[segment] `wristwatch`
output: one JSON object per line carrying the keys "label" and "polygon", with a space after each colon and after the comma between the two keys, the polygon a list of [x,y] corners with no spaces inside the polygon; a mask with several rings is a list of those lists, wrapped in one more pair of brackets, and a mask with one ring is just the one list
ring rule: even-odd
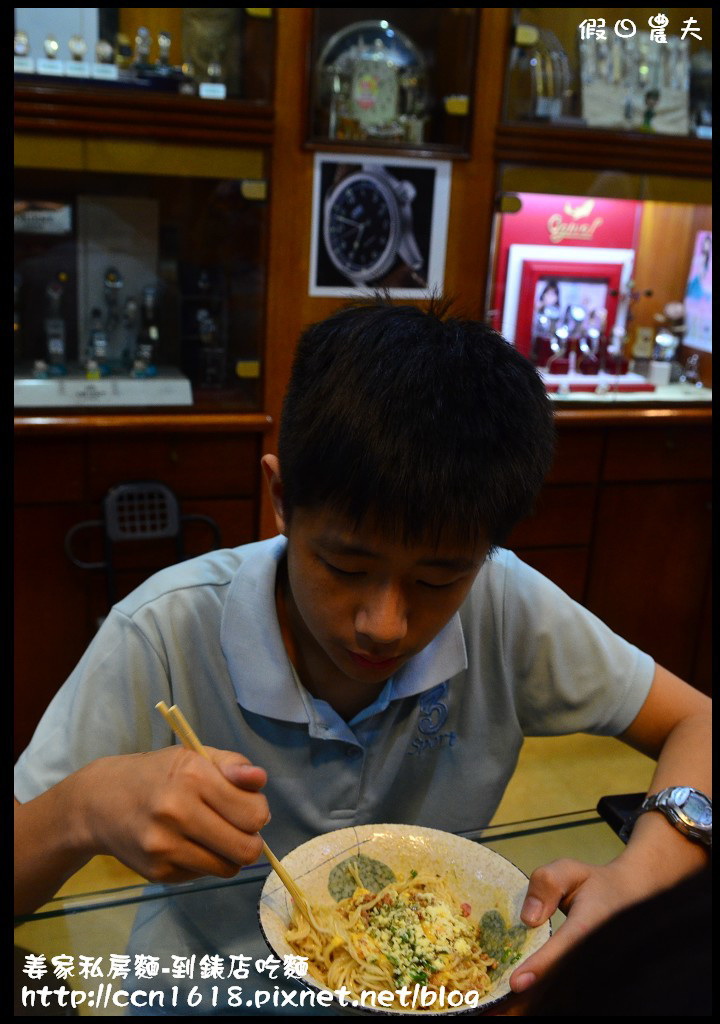
{"label": "wristwatch", "polygon": [[335,267],[355,284],[379,283],[399,262],[405,265],[409,278],[407,285],[427,287],[427,282],[418,274],[425,263],[414,234],[412,205],[417,191],[410,181],[396,178],[380,165],[366,164],[358,171],[348,175],[330,189],[324,204],[323,238],[328,255]]}
{"label": "wristwatch", "polygon": [[671,824],[689,838],[712,847],[712,800],[701,792],[691,787],[677,786],[665,788],[661,792],[646,797],[637,811],[629,819],[619,833],[621,839],[626,842],[638,817],[646,811],[657,810],[664,814]]}

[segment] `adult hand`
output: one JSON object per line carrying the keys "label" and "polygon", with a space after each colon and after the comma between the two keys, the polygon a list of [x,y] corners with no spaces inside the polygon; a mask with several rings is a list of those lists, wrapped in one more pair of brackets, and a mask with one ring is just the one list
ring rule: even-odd
{"label": "adult hand", "polygon": [[267,781],[266,773],[239,754],[206,746],[211,761],[178,745],[148,753],[113,756],[96,760],[75,774],[75,786],[80,824],[91,853],[111,854],[148,879],[157,882],[180,882],[204,875],[233,876],[243,864],[253,863],[262,851],[262,838],[257,834],[270,818],[267,801],[260,791]]}
{"label": "adult hand", "polygon": [[520,916],[525,924],[536,927],[546,921],[559,909],[567,915],[567,919],[541,948],[512,973],[510,981],[513,992],[523,992],[545,975],[570,948],[579,942],[592,930],[626,906],[647,896],[650,892],[640,892],[636,878],[619,859],[606,865],[595,866],[571,859],[560,859],[535,870],[531,875],[527,893]]}

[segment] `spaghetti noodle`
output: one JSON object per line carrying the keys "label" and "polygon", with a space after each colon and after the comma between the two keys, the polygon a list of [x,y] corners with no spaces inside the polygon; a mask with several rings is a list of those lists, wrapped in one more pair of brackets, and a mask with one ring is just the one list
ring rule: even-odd
{"label": "spaghetti noodle", "polygon": [[[394,881],[373,892],[363,886],[357,873],[350,867],[357,884],[354,893],[333,906],[311,908],[312,926],[295,910],[286,939],[295,952],[308,958],[308,973],[332,991],[344,987],[358,999],[361,992],[397,991],[405,986],[421,985],[441,998],[445,992],[478,993],[481,998],[491,988],[492,978],[487,972],[498,966],[498,961],[481,949],[477,923],[471,920],[469,905],[460,904],[439,875],[411,873],[404,881]],[[406,1009],[396,998],[393,1008]]]}

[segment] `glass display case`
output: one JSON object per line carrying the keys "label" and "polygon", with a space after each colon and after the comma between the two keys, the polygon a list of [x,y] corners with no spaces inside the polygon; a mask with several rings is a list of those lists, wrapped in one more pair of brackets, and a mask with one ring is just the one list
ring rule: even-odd
{"label": "glass display case", "polygon": [[469,156],[472,96],[478,19],[478,9],[450,8],[425,8],[341,9],[314,8],[309,61],[309,107],[307,141],[311,146],[326,143],[438,151],[457,156]]}
{"label": "glass display case", "polygon": [[512,12],[501,116],[494,131],[497,205],[493,228],[486,308],[487,319],[537,364],[551,393],[580,398],[623,395],[641,399],[670,399],[666,386],[679,382],[690,397],[708,399],[711,370],[712,236],[711,159],[711,9],[591,9],[514,8]]}
{"label": "glass display case", "polygon": [[15,8],[15,72],[31,83],[58,83],[69,80],[79,88],[109,88],[148,93],[162,92],[211,99],[271,101],[273,78],[272,48],[274,32],[273,9],[221,8],[182,8],[136,9],[127,8],[51,9]]}
{"label": "glass display case", "polygon": [[[16,407],[138,410],[157,407],[191,407],[193,411],[254,411],[260,409],[264,350],[268,216],[267,187],[273,132],[274,20],[271,9],[15,9],[14,347]],[[205,89],[205,62],[217,65],[212,87]]]}
{"label": "glass display case", "polygon": [[17,406],[210,406],[214,408],[258,409],[264,329],[264,259],[267,212],[265,181],[257,179],[55,170],[52,175],[30,168],[15,169],[15,394]]}
{"label": "glass display case", "polygon": [[700,358],[711,355],[712,210],[709,186],[690,179],[603,172],[593,173],[557,168],[545,173],[516,166],[500,167],[500,195],[494,229],[491,278],[487,319],[538,366],[551,393],[604,395],[610,392],[647,397],[676,381],[701,390]]}
{"label": "glass display case", "polygon": [[708,138],[712,136],[712,9],[687,9],[591,8],[516,8],[503,116],[510,122],[541,122],[598,129]]}

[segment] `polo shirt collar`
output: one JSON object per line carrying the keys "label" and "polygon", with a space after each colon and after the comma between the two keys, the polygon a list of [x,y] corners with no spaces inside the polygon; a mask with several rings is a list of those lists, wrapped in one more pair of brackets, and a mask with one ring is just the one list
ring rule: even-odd
{"label": "polo shirt collar", "polygon": [[[315,703],[310,695],[302,691],[295,677],[282,637],[275,602],[275,584],[278,565],[284,556],[287,543],[285,536],[279,536],[244,549],[242,562],[231,582],[222,617],[221,642],[238,702],[245,710],[280,720],[301,723],[309,723],[308,698]],[[396,674],[373,703],[356,717],[355,721],[384,710],[392,700],[413,696],[447,680],[467,667],[467,654],[459,613],[456,613],[434,639]]]}

